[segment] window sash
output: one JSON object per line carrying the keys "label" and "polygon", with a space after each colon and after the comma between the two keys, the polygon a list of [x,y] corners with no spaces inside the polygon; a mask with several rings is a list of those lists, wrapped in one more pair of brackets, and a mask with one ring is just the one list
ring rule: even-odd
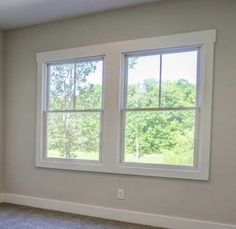
{"label": "window sash", "polygon": [[[45,111],[44,114],[44,140],[45,144],[44,145],[43,158],[46,159],[57,159],[62,161],[73,160],[80,162],[98,163],[101,163],[102,161],[102,156],[103,148],[102,143],[103,135],[104,111],[101,109],[96,109],[92,110],[74,110],[66,111],[68,110],[62,111],[57,111],[59,110],[53,111]],[[53,114],[60,113],[99,113],[100,115],[100,125],[99,144],[99,149],[98,153],[99,155],[99,159],[97,160],[80,159],[68,158],[56,158],[48,157],[48,114],[50,113],[55,113]]]}
{"label": "window sash", "polygon": [[[193,107],[200,107],[200,98],[199,100],[200,92],[199,88],[200,82],[200,59],[201,53],[200,55],[201,50],[201,46],[196,45],[196,46],[185,47],[171,48],[166,48],[157,50],[145,51],[139,51],[132,53],[124,53],[123,56],[124,61],[123,63],[124,67],[123,80],[124,87],[123,85],[123,95],[122,109],[133,109],[140,108],[138,107],[132,108],[128,108],[127,104],[128,102],[128,58],[133,57],[143,57],[148,56],[159,55],[160,57],[159,88],[159,97],[158,95],[159,103],[159,108],[164,108],[161,103],[162,91],[162,71],[163,63],[162,59],[163,55],[168,54],[173,54],[186,52],[197,51],[197,62],[196,87],[196,103],[195,101],[196,106]],[[147,107],[150,109],[154,109],[157,107]],[[178,108],[182,108],[184,107],[180,107]]]}
{"label": "window sash", "polygon": [[[64,112],[71,111],[93,111],[100,110],[100,111],[104,110],[104,57],[105,59],[104,55],[101,55],[99,56],[79,58],[78,58],[71,60],[51,61],[46,63],[47,66],[46,71],[47,79],[45,87],[46,89],[46,96],[45,101],[46,99],[45,106],[45,111],[51,112],[54,111],[66,111]],[[91,62],[95,62],[96,61],[102,61],[102,82],[101,87],[102,85],[101,98],[101,108],[99,109],[76,109],[76,87],[77,83],[76,76],[76,64],[81,63]],[[73,109],[49,109],[50,93],[50,72],[49,70],[50,66],[55,65],[60,65],[63,64],[70,64],[74,65],[74,81],[73,86],[74,84],[73,97]]]}
{"label": "window sash", "polygon": [[[199,158],[198,151],[198,122],[200,114],[200,108],[198,107],[187,107],[185,108],[127,108],[122,110],[121,121],[121,135],[120,140],[121,138],[121,143],[120,163],[124,165],[140,165],[140,167],[146,167],[146,166],[154,168],[158,166],[165,166],[175,168],[183,167],[190,168],[197,168],[198,166],[198,156]],[[157,163],[131,162],[125,161],[125,140],[126,134],[125,136],[126,124],[126,113],[129,112],[161,112],[163,111],[195,111],[195,115],[194,124],[195,122],[194,129],[194,137],[193,158],[193,164],[192,166],[186,165],[163,164]]]}

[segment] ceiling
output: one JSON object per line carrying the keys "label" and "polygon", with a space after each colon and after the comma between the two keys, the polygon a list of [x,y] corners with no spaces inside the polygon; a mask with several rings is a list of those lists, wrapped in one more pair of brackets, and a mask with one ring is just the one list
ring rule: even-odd
{"label": "ceiling", "polygon": [[157,2],[161,0],[4,0],[0,2],[0,29],[9,29],[43,23],[83,15],[114,9],[137,5],[153,2]]}

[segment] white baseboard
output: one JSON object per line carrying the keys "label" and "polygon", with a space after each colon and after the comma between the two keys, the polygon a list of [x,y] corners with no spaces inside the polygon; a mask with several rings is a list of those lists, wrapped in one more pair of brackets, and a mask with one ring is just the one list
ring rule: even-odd
{"label": "white baseboard", "polygon": [[4,194],[0,193],[0,203],[4,202]]}
{"label": "white baseboard", "polygon": [[22,205],[46,209],[77,214],[97,217],[127,222],[148,225],[173,229],[230,229],[236,229],[236,225],[222,224],[220,223],[204,221],[191,219],[174,217],[170,216],[160,215],[142,212],[124,210],[85,204],[55,200],[35,197],[12,194],[7,193],[0,195],[0,201],[2,195],[2,200],[7,203]]}

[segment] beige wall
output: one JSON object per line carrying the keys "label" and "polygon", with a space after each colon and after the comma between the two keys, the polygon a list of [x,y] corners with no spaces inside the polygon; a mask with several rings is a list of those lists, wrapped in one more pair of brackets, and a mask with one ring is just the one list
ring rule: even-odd
{"label": "beige wall", "polygon": [[3,190],[3,33],[4,32],[0,31],[0,194]]}
{"label": "beige wall", "polygon": [[[15,30],[7,32],[5,93],[6,113],[5,125],[6,129],[5,180],[5,192],[27,195],[119,208],[182,217],[236,224],[236,98],[236,31],[235,27],[236,19],[236,0],[168,0],[160,3],[92,15],[64,21]],[[156,178],[92,173],[34,168],[35,147],[36,85],[36,52],[73,47],[84,45],[122,40],[194,31],[206,29],[217,29],[217,41],[215,49],[215,63],[213,115],[212,144],[210,178],[209,182],[176,179]],[[127,198],[123,201],[116,201],[116,188],[125,188]]]}

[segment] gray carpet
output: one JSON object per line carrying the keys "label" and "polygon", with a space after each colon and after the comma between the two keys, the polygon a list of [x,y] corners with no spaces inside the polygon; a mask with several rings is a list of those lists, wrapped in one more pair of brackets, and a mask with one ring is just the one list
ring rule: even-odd
{"label": "gray carpet", "polygon": [[34,208],[9,204],[0,204],[0,229],[64,229],[62,228],[71,229],[153,229],[154,227],[143,226],[141,225],[131,224],[115,221],[96,218],[84,216],[70,214],[53,211],[45,210]]}

